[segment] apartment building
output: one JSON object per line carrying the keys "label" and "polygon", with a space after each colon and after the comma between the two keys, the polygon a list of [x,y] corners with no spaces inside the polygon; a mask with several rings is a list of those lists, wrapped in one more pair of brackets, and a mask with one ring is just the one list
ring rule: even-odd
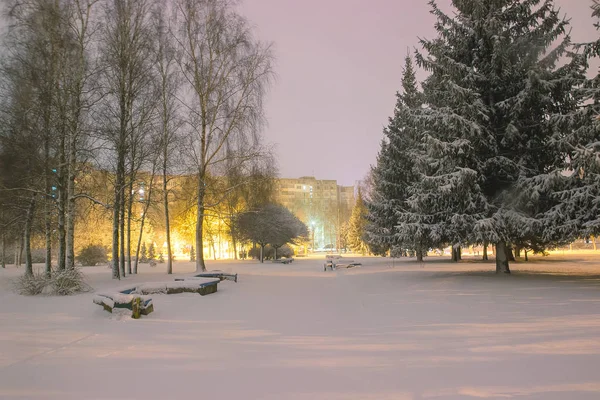
{"label": "apartment building", "polygon": [[349,220],[355,200],[354,191],[354,186],[339,186],[336,180],[319,180],[314,177],[302,177],[297,179],[279,179],[276,183],[277,201],[286,207],[308,226],[310,238],[309,246],[315,249],[339,248],[339,239],[340,227]]}

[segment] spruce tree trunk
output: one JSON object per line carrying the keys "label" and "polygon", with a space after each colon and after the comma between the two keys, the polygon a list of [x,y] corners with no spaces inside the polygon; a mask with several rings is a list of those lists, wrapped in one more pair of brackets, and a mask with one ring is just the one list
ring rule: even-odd
{"label": "spruce tree trunk", "polygon": [[203,174],[199,174],[198,185],[198,192],[197,205],[198,211],[196,225],[196,234],[195,238],[196,252],[196,272],[202,272],[206,271],[206,269],[203,251],[203,232],[204,210],[205,212],[204,203],[205,189],[203,179]]}
{"label": "spruce tree trunk", "polygon": [[424,254],[423,250],[420,248],[419,247],[416,251],[416,257],[418,262],[423,262]]}
{"label": "spruce tree trunk", "polygon": [[510,273],[509,262],[509,254],[508,256],[509,250],[508,245],[504,242],[499,242],[495,244],[496,250],[496,273],[501,273],[501,272],[509,274]]}
{"label": "spruce tree trunk", "polygon": [[484,241],[483,246],[483,261],[487,261],[489,260],[488,253],[488,245],[489,245],[487,241]]}
{"label": "spruce tree trunk", "polygon": [[34,193],[31,198],[27,211],[24,232],[24,236],[25,258],[26,267],[25,274],[30,276],[33,275],[33,267],[31,249],[31,234],[34,216],[36,199],[36,194]]}
{"label": "spruce tree trunk", "polygon": [[515,246],[514,249],[514,257],[519,258],[521,257],[521,253],[522,249],[521,246]]}
{"label": "spruce tree trunk", "polygon": [[516,261],[513,253],[513,249],[512,245],[507,245],[507,252],[508,260],[512,262]]}

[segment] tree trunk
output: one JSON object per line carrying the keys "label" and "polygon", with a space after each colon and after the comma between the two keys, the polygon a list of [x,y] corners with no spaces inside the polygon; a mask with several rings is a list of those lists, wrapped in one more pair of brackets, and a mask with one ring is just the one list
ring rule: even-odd
{"label": "tree trunk", "polygon": [[204,199],[205,191],[203,179],[203,174],[199,174],[198,185],[198,192],[197,205],[198,211],[196,225],[196,235],[195,239],[196,251],[196,272],[201,272],[206,271],[206,269],[203,251],[203,236],[204,206]]}
{"label": "tree trunk", "polygon": [[451,252],[451,258],[452,262],[458,262],[459,258],[457,249],[453,246],[452,245]]}
{"label": "tree trunk", "polygon": [[528,261],[528,253],[527,249],[524,249],[525,262],[526,261]]}
{"label": "tree trunk", "polygon": [[129,192],[128,190],[129,196],[127,204],[127,225],[126,229],[127,237],[127,242],[126,246],[127,250],[127,273],[132,274],[131,246],[131,226],[133,203],[134,198],[133,189],[133,171],[130,177]]}
{"label": "tree trunk", "polygon": [[50,168],[49,162],[50,158],[50,147],[48,135],[46,135],[44,142],[44,180],[45,186],[44,209],[44,219],[45,241],[45,247],[46,251],[45,258],[45,273],[47,277],[51,277],[52,259],[52,228],[51,224],[52,216],[52,190]]}
{"label": "tree trunk", "polygon": [[166,240],[167,244],[167,274],[172,274],[173,271],[172,266],[172,253],[170,231],[169,207],[168,196],[168,191],[167,187],[168,181],[167,177],[166,150],[165,150],[163,166],[163,185],[165,217]]}
{"label": "tree trunk", "polygon": [[264,247],[265,247],[264,245],[260,245],[260,262],[263,263],[264,261]]}
{"label": "tree trunk", "polygon": [[2,234],[2,268],[6,268],[6,237],[4,231]]}
{"label": "tree trunk", "polygon": [[66,161],[66,154],[64,134],[61,134],[59,146],[59,165],[57,169],[57,195],[58,199],[57,203],[58,207],[58,257],[57,266],[59,271],[62,271],[66,269],[66,220],[67,198],[67,193],[65,189]]}
{"label": "tree trunk", "polygon": [[516,258],[520,258],[521,256],[522,247],[520,246],[515,246],[514,249],[514,257]]}
{"label": "tree trunk", "polygon": [[512,262],[516,261],[513,253],[513,249],[512,245],[507,245],[507,252],[508,260]]}
{"label": "tree trunk", "polygon": [[22,265],[23,261],[23,254],[25,246],[25,238],[24,231],[20,238],[18,252],[18,259],[17,257],[19,267]]}
{"label": "tree trunk", "polygon": [[459,247],[457,249],[457,261],[463,260],[462,259],[462,249],[463,248]]}
{"label": "tree trunk", "polygon": [[593,246],[593,250],[596,251],[597,249],[596,238],[595,236],[591,236]]}
{"label": "tree trunk", "polygon": [[25,227],[24,232],[24,239],[25,255],[26,269],[25,274],[30,276],[33,275],[33,267],[31,249],[31,234],[34,216],[36,199],[36,194],[34,193],[31,198],[29,206],[27,210]]}
{"label": "tree trunk", "polygon": [[486,241],[484,241],[483,246],[483,261],[487,261],[489,260],[488,253],[488,242]]}
{"label": "tree trunk", "polygon": [[67,192],[68,192],[67,210],[66,221],[66,268],[71,270],[75,268],[75,256],[74,252],[75,238],[75,220],[76,216],[75,197],[75,192],[74,188],[75,184],[74,180],[75,178],[74,173],[69,179]]}
{"label": "tree trunk", "polygon": [[121,199],[122,189],[122,164],[120,160],[117,167],[117,171],[115,185],[112,228],[113,228],[112,237],[112,275],[113,279],[120,279],[119,264],[119,219]]}
{"label": "tree trunk", "polygon": [[231,232],[231,236],[234,255],[234,259],[237,260],[238,260],[238,251],[237,247],[238,247],[237,241],[233,232]]}
{"label": "tree trunk", "polygon": [[416,252],[416,257],[418,262],[423,262],[423,251],[421,249],[417,249]]}
{"label": "tree trunk", "polygon": [[121,196],[119,207],[120,210],[119,215],[120,242],[119,263],[119,268],[121,276],[124,277],[126,276],[125,265],[125,207],[126,197],[123,189]]}
{"label": "tree trunk", "polygon": [[495,244],[496,250],[496,274],[501,272],[509,274],[510,273],[509,262],[509,248],[505,242],[499,242]]}

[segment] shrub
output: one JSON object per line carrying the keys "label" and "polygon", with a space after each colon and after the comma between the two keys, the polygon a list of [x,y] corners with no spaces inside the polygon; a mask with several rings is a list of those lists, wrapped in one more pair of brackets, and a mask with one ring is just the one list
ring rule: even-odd
{"label": "shrub", "polygon": [[44,273],[38,273],[34,272],[32,275],[23,275],[16,279],[14,283],[15,289],[19,294],[24,295],[32,296],[41,294],[47,284],[48,279]]}
{"label": "shrub", "polygon": [[90,291],[91,288],[85,283],[83,273],[77,268],[59,271],[53,271],[52,276],[48,283],[49,283],[52,289],[52,294],[64,296],[65,295],[70,295],[78,293]]}
{"label": "shrub", "polygon": [[105,263],[108,261],[107,252],[106,248],[100,245],[89,245],[82,249],[80,253],[77,257],[77,260],[84,266],[93,266],[99,264]]}

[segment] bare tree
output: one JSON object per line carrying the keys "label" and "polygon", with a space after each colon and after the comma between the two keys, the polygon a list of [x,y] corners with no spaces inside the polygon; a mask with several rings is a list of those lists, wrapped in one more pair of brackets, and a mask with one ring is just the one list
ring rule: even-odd
{"label": "bare tree", "polygon": [[255,39],[246,20],[235,12],[234,2],[227,0],[175,0],[175,7],[179,26],[175,33],[180,53],[178,61],[192,99],[187,109],[187,124],[192,133],[189,146],[198,184],[197,198],[196,245],[196,270],[206,270],[203,251],[203,223],[206,207],[207,178],[215,166],[233,157],[248,160],[253,158],[256,145],[260,140],[259,132],[263,119],[263,98],[273,76],[271,46]]}
{"label": "bare tree", "polygon": [[[152,74],[152,32],[150,21],[151,0],[116,0],[107,4],[105,10],[106,22],[104,27],[101,47],[104,66],[104,79],[108,88],[105,104],[104,120],[117,127],[106,126],[107,137],[113,148],[116,160],[116,171],[114,189],[112,250],[113,270],[113,279],[125,275],[124,252],[125,189],[128,185],[126,174],[126,160],[137,135],[146,128],[152,115],[151,109],[154,102]],[[132,156],[130,163],[136,158]]]}
{"label": "bare tree", "polygon": [[169,209],[169,173],[172,161],[172,157],[177,147],[178,131],[181,125],[179,114],[180,107],[177,96],[181,83],[181,74],[176,61],[176,47],[169,29],[170,22],[167,13],[170,12],[161,5],[154,10],[153,18],[155,31],[157,36],[156,59],[155,68],[157,72],[157,80],[160,94],[159,119],[159,142],[160,156],[165,227],[165,232],[167,247],[167,273],[172,274],[172,260],[171,227]]}

